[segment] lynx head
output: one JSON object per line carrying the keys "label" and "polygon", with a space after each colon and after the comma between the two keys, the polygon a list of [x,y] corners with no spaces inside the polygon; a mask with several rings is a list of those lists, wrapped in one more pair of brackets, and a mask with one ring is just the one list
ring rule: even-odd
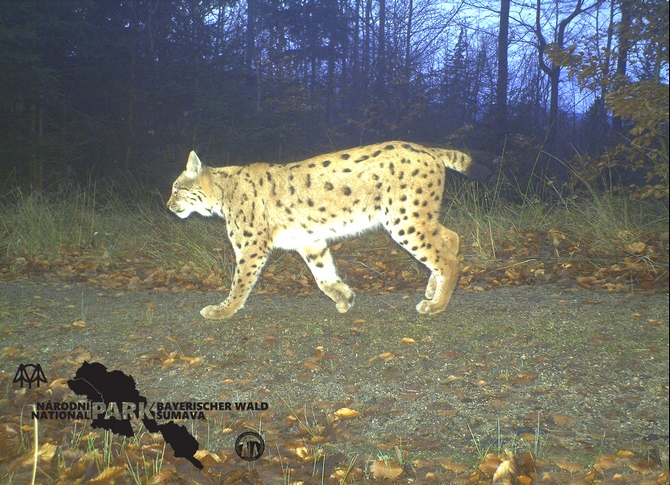
{"label": "lynx head", "polygon": [[181,218],[187,218],[191,213],[196,212],[204,216],[211,216],[216,212],[214,195],[212,189],[212,179],[210,169],[202,163],[194,151],[191,151],[188,160],[185,171],[177,178],[172,187],[172,192],[167,204],[168,208],[174,213]]}

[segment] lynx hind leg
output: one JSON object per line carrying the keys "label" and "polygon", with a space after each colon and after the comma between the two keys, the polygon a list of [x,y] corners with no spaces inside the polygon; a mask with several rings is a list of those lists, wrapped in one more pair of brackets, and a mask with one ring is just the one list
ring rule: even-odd
{"label": "lynx hind leg", "polygon": [[[447,245],[450,251],[457,257],[459,250],[459,238],[458,234],[440,225],[440,236]],[[435,275],[431,273],[425,292],[426,299],[431,299],[434,297],[437,284]],[[458,278],[457,277],[454,286],[454,290],[458,282]]]}
{"label": "lynx hind leg", "polygon": [[432,272],[425,293],[427,299],[420,302],[416,307],[418,312],[424,314],[432,314],[440,312],[446,308],[458,278],[458,261],[455,252],[458,247],[458,235],[438,224],[420,224],[417,220],[414,225],[410,225],[406,229],[390,230],[391,237],[426,266]]}
{"label": "lynx hind leg", "polygon": [[339,276],[331,253],[325,241],[318,241],[297,249],[299,253],[311,271],[320,289],[336,303],[337,310],[341,313],[347,312],[353,304],[355,299],[355,294],[347,284],[343,282]]}
{"label": "lynx hind leg", "polygon": [[[251,253],[250,250],[236,255],[236,265],[230,291],[228,297],[221,303],[217,305],[210,305],[202,309],[200,312],[203,317],[211,319],[221,319],[230,317],[243,307],[250,293],[259,277],[268,255],[267,253]],[[254,250],[258,251],[257,246]]]}
{"label": "lynx hind leg", "polygon": [[204,318],[211,319],[222,319],[231,317],[237,310],[237,309],[232,310],[228,307],[224,307],[225,302],[217,305],[209,305],[201,309],[200,313]]}

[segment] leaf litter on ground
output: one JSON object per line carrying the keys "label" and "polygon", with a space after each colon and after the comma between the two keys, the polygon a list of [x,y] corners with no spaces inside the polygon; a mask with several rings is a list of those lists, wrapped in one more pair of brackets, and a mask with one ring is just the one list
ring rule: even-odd
{"label": "leaf litter on ground", "polygon": [[[396,398],[381,398],[373,405],[350,400],[313,402],[296,413],[285,408],[219,423],[198,432],[220,440],[241,430],[261,427],[277,448],[250,467],[237,458],[232,447],[206,448],[198,452],[206,470],[202,474],[166,451],[158,436],[137,428],[136,439],[128,441],[92,430],[87,422],[40,422],[39,466],[42,483],[222,483],[233,484],[316,483],[365,484],[379,483],[548,484],[577,483],[668,483],[667,436],[662,446],[639,450],[620,449],[614,453],[596,453],[593,442],[583,445],[589,459],[575,462],[566,457],[560,435],[569,441],[580,418],[559,412],[540,417],[534,412],[524,418],[526,428],[516,431],[517,443],[506,441],[515,451],[472,437],[469,453],[479,459],[462,461],[430,453],[444,437],[444,430],[426,428],[421,432],[399,438],[390,435],[378,442],[377,453],[354,457],[343,451],[343,443],[356,443],[366,423],[393,412]],[[594,291],[590,305],[601,305],[600,292],[642,293],[667,291],[668,274],[649,264],[649,258],[664,252],[652,243],[630,245],[628,255],[613,255],[576,246],[557,234],[525,234],[516,244],[506,246],[492,261],[470,262],[463,257],[460,290],[479,292],[505,286],[552,284]],[[18,257],[0,267],[0,280],[12,281],[42,277],[69,285],[87,284],[104,291],[131,291],[178,294],[208,291],[227,292],[228,273],[223,269],[201,268],[187,260],[177,268],[160,268],[147,256],[130,256],[111,265],[81,250],[62,254],[56,259]],[[422,292],[427,274],[381,235],[372,235],[362,242],[339,243],[334,250],[339,266],[355,289],[383,294]],[[474,403],[484,395],[493,408],[505,409],[515,398],[515,390],[541,395],[549,392],[538,380],[538,373],[521,365],[530,361],[526,355],[508,361],[503,372],[495,371],[490,354],[444,376],[442,387],[463,403]],[[12,388],[8,372],[0,375],[6,394],[1,402],[0,435],[0,473],[17,483],[29,483],[33,462],[32,423],[26,417],[26,405],[36,397]],[[140,356],[148,368],[159,365],[161,372],[198,378],[204,371],[226,369],[230,364],[212,362],[194,346],[179,346],[183,338],[168,334],[162,340],[173,347],[159,346]],[[367,354],[367,368],[381,370],[380,377],[390,383],[402,379],[408,356],[426,361],[435,336],[406,334]],[[277,254],[268,265],[255,292],[312,295],[318,292],[299,258],[291,254]],[[299,382],[330,375],[345,355],[321,344],[302,357],[303,373],[297,372]],[[541,348],[546,343],[506,328],[494,329],[499,342],[490,341],[488,334],[473,338],[493,350],[503,341],[523,349]],[[96,358],[96,352],[80,346],[54,355],[53,368],[62,367],[66,376],[74,366]],[[250,388],[264,364],[223,382],[225,400]],[[328,337],[339,345],[368,331],[369,318],[352,318],[350,327]],[[25,328],[42,328],[47,304],[38,299],[26,311]],[[279,332],[264,334],[258,344],[265,349],[283,349],[286,360],[295,356]],[[68,390],[60,379],[39,392],[43,399],[63,399]],[[548,431],[557,436],[553,449],[537,455],[520,444],[538,445]],[[14,361],[32,358],[31,347],[3,347],[2,357]],[[448,420],[459,416],[459,410],[448,403],[431,402],[427,408]],[[418,403],[426,395],[419,383],[406,385],[401,400]],[[153,304],[148,302],[143,311],[147,323],[161,323]],[[592,336],[593,351],[613,342],[606,333]],[[445,362],[460,358],[464,350],[443,349],[438,353]],[[87,331],[89,325],[84,317],[70,320],[71,331]],[[665,323],[636,312],[629,316],[653,326]],[[147,334],[129,334],[126,351],[131,351],[134,342],[146,340]],[[618,424],[621,419],[615,414],[602,417],[603,423]],[[582,377],[566,369],[566,379],[578,383]],[[547,358],[537,354],[532,360],[541,367]],[[215,345],[215,339],[207,335],[202,343]],[[668,384],[660,391],[667,403]],[[354,396],[358,391],[355,384],[349,386]],[[595,444],[606,436],[592,436]],[[649,352],[668,351],[663,347]]]}

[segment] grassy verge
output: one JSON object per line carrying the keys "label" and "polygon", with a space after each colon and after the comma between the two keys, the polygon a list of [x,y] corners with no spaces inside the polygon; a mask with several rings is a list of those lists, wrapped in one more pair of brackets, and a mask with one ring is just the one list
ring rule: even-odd
{"label": "grassy verge", "polygon": [[[604,260],[617,263],[629,258],[643,262],[652,270],[660,272],[667,271],[668,259],[668,205],[662,200],[632,200],[615,188],[597,190],[592,188],[579,194],[566,195],[556,191],[552,198],[525,193],[504,183],[485,189],[473,183],[465,183],[450,190],[447,196],[449,203],[444,225],[453,227],[464,240],[461,249],[470,259],[491,264],[503,257],[528,256],[538,257],[548,262],[565,263],[566,258],[577,258],[599,264]],[[552,188],[551,184],[546,184],[545,190]]]}
{"label": "grassy verge", "polygon": [[62,190],[50,193],[28,193],[16,191],[5,196],[0,202],[0,261],[11,266],[15,261],[42,259],[53,261],[72,255],[86,257],[100,265],[121,268],[137,261],[157,267],[176,268],[188,263],[209,269],[221,266],[221,245],[225,236],[223,223],[194,218],[182,222],[170,215],[159,197],[128,193],[124,195],[117,193],[100,194],[93,187]]}
{"label": "grassy verge", "polygon": [[[485,268],[496,269],[523,261],[533,261],[548,265],[569,265],[576,261],[590,263],[595,268],[610,265],[636,266],[667,282],[668,256],[668,212],[666,202],[657,200],[631,200],[616,190],[598,190],[590,188],[580,194],[563,195],[556,190],[552,197],[524,193],[502,182],[489,188],[465,181],[447,189],[444,224],[461,234],[461,251],[466,265],[475,263]],[[99,191],[92,185],[86,188],[72,188],[46,193],[11,192],[0,199],[0,263],[5,273],[21,273],[32,261],[40,262],[43,267],[62,264],[63,259],[75,257],[99,268],[120,271],[130,266],[166,270],[197,269],[198,273],[229,276],[232,262],[223,222],[195,216],[181,221],[168,212],[161,196],[137,187],[125,192]],[[364,238],[347,244],[355,252],[378,251],[380,242],[375,238]],[[554,188],[549,184],[543,189],[550,192]]]}

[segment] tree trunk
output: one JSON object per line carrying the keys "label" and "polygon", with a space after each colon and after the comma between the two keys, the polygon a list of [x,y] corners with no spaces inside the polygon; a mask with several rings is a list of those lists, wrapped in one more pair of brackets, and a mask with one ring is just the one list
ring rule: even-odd
{"label": "tree trunk", "polygon": [[499,145],[503,145],[506,132],[507,112],[508,71],[508,52],[509,30],[509,17],[511,0],[501,0],[501,6],[499,28],[497,58],[498,56],[498,69],[496,87],[496,108],[494,117],[496,138]]}
{"label": "tree trunk", "polygon": [[370,26],[371,20],[372,0],[366,0],[364,19],[364,44],[362,50],[362,79],[363,83],[362,88],[367,89],[369,85],[370,59],[370,52],[371,48],[370,41]]}
{"label": "tree trunk", "polygon": [[[557,158],[556,147],[558,128],[558,110],[560,74],[561,70],[560,65],[547,65],[544,58],[544,54],[548,44],[541,30],[540,14],[541,0],[537,0],[536,7],[536,34],[538,41],[539,67],[549,77],[550,85],[550,100],[549,121],[544,146],[545,156],[540,158],[541,162],[541,168],[545,175],[562,181],[567,179],[568,169],[564,163]],[[583,9],[583,0],[577,0],[574,10],[565,18],[559,22],[557,27],[555,44],[557,48],[562,49],[565,41],[565,31],[570,22],[581,13],[597,5],[603,0],[598,0],[589,7]]]}
{"label": "tree trunk", "polygon": [[[618,51],[614,89],[618,88],[625,78],[627,71],[627,61],[630,44],[629,36],[626,32],[630,29],[631,19],[630,5],[627,0],[620,0],[621,20],[618,31]],[[619,117],[613,117],[612,124],[613,131],[615,136],[624,135],[623,119]]]}
{"label": "tree trunk", "polygon": [[[361,0],[356,0],[355,4],[353,36],[352,42],[353,42],[351,53],[351,61],[352,83],[351,82],[352,94],[350,97],[351,101],[348,107],[349,116],[352,116],[354,111],[359,105],[359,99],[361,87],[361,65],[359,40],[360,36],[360,16]],[[346,85],[346,79],[344,79]]]}
{"label": "tree trunk", "polygon": [[408,105],[410,97],[411,62],[411,41],[412,33],[413,11],[413,0],[409,0],[405,49],[404,58],[404,75],[403,84],[401,88],[401,97],[403,104]]}
{"label": "tree trunk", "polygon": [[386,10],[386,0],[379,0],[379,34],[378,57],[377,61],[378,63],[378,77],[377,81],[378,89],[378,96],[383,94],[386,81],[386,67],[385,50],[386,40],[385,36]]}
{"label": "tree trunk", "polygon": [[247,0],[247,15],[245,60],[246,68],[251,72],[253,72],[253,65],[255,54],[255,39],[256,35],[255,31],[256,7],[256,0]]}

